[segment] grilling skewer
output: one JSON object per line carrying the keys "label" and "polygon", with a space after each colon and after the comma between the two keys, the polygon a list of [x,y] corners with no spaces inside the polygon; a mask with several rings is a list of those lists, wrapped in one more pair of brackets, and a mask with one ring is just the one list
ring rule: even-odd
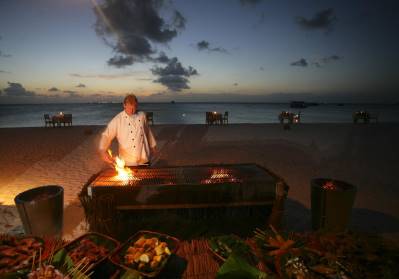
{"label": "grilling skewer", "polygon": [[34,269],[35,264],[36,250],[33,254],[32,263],[31,271],[35,270]]}

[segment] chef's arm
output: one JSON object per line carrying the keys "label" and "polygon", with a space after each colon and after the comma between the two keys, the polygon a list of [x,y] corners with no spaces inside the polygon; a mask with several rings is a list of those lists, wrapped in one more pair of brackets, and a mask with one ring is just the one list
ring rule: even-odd
{"label": "chef's arm", "polygon": [[112,156],[107,151],[110,146],[113,139],[115,138],[116,134],[116,126],[114,122],[115,121],[111,121],[106,128],[102,134],[101,137],[99,145],[99,153],[102,160],[108,163],[114,163],[114,160]]}

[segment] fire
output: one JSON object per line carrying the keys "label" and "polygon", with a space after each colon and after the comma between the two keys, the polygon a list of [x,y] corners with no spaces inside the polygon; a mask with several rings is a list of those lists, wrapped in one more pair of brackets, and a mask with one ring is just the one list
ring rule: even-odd
{"label": "fire", "polygon": [[323,189],[328,190],[337,190],[337,186],[335,185],[333,181],[326,181],[322,187]]}
{"label": "fire", "polygon": [[239,180],[227,171],[229,170],[224,169],[220,168],[222,169],[215,169],[213,170],[211,175],[210,178],[203,180],[202,183],[207,184],[217,183],[230,182],[236,182]]}
{"label": "fire", "polygon": [[229,175],[226,170],[222,169],[215,169],[212,174],[210,178],[211,179],[218,179],[229,178]]}
{"label": "fire", "polygon": [[[114,165],[115,169],[117,172],[118,173],[116,177],[119,180],[127,181],[126,180],[132,181],[139,180],[138,178],[134,176],[132,171],[130,168],[126,167],[125,166],[125,161],[117,156],[116,155]],[[108,153],[112,158],[112,154],[111,150],[108,149]]]}
{"label": "fire", "polygon": [[117,177],[121,180],[128,180],[132,178],[133,178],[132,170],[126,167],[125,168],[125,163],[123,159],[122,159],[117,156],[115,159],[115,168],[118,173]]}

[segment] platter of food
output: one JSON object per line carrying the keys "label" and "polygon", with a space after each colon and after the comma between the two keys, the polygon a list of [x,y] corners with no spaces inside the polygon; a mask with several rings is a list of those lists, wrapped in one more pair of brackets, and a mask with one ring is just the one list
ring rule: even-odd
{"label": "platter of food", "polygon": [[221,262],[225,262],[228,257],[233,253],[247,259],[251,263],[258,263],[256,257],[251,250],[250,246],[246,242],[235,235],[224,235],[220,236],[211,237],[208,241],[208,248],[215,257]]}
{"label": "platter of food", "polygon": [[25,269],[30,267],[34,258],[39,258],[39,254],[44,252],[44,240],[38,237],[31,236],[19,237],[7,236],[9,237],[0,237],[0,278],[5,274],[14,272]]}
{"label": "platter of food", "polygon": [[155,277],[161,272],[172,254],[173,254],[177,251],[179,240],[171,236],[155,232],[147,231],[139,231],[131,237],[122,245],[111,254],[110,258],[111,262],[116,265],[127,271],[135,271],[146,277]]}
{"label": "platter of food", "polygon": [[84,265],[86,268],[85,273],[89,273],[93,270],[107,258],[113,250],[119,246],[119,242],[111,237],[99,233],[89,232],[72,241],[64,246],[54,254],[51,264],[56,267],[67,266],[67,271]]}

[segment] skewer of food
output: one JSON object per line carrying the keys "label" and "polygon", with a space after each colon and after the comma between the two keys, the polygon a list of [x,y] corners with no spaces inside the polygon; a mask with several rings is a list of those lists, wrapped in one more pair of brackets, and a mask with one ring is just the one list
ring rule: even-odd
{"label": "skewer of food", "polygon": [[69,279],[72,278],[68,276],[64,276],[58,269],[57,270],[54,266],[50,265],[44,265],[37,268],[37,269],[28,274],[28,279]]}
{"label": "skewer of food", "polygon": [[18,238],[14,237],[10,237],[0,241],[0,274],[11,272],[21,269],[29,265],[32,261],[33,255],[38,254],[39,250],[43,250],[44,244],[42,240],[38,238],[34,237]]}
{"label": "skewer of food", "polygon": [[100,260],[104,257],[109,253],[109,250],[105,247],[97,244],[93,241],[87,238],[83,238],[76,247],[71,250],[68,254],[71,259],[75,264],[79,262],[83,259],[84,259],[85,263],[89,264],[93,264]]}

